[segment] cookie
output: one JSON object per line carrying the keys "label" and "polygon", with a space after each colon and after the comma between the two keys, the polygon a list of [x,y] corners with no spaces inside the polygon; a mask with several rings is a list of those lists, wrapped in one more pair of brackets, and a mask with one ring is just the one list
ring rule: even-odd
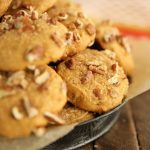
{"label": "cookie", "polygon": [[125,96],[126,96],[128,89],[129,85],[128,80],[125,73],[124,72],[123,68],[119,66],[117,61],[115,59],[115,53],[111,51],[107,50],[103,51],[91,50],[87,49],[87,50],[81,52],[71,58],[70,58],[64,62],[61,63],[58,67],[58,74],[63,78],[67,85],[68,89],[68,100],[77,107],[88,111],[101,113],[102,112],[106,112],[112,109],[122,103]]}
{"label": "cookie", "polygon": [[31,67],[25,71],[9,72],[0,72],[0,83],[1,81],[0,90],[0,123],[1,121],[0,128],[0,135],[5,136],[11,138],[23,137],[28,136],[37,129],[46,126],[50,123],[62,124],[65,122],[61,119],[57,115],[62,109],[66,103],[67,99],[66,92],[66,87],[64,82],[61,78],[54,70],[47,66],[43,66],[37,68]]}
{"label": "cookie", "polygon": [[85,111],[73,106],[74,105],[67,104],[63,109],[60,114],[60,116],[65,122],[67,124],[79,123],[84,122],[93,118],[94,118],[94,115],[93,114],[86,111]]}
{"label": "cookie", "polygon": [[6,12],[12,1],[13,0],[1,0],[0,3],[0,17]]}
{"label": "cookie", "polygon": [[68,31],[66,27],[62,24],[58,22],[57,24],[53,24],[49,22],[49,17],[45,14],[39,15],[37,12],[32,9],[28,10],[22,10],[18,11],[15,15],[11,16],[12,15],[7,15],[3,17],[3,21],[0,24],[0,57],[1,61],[0,66],[0,70],[7,71],[12,71],[21,70],[31,65],[35,65],[37,66],[46,64],[50,62],[54,62],[58,60],[65,54],[66,48],[66,42],[65,38],[66,34]]}
{"label": "cookie", "polygon": [[35,8],[38,12],[42,13],[46,11],[48,9],[53,6],[56,1],[57,0],[13,0],[12,7],[12,9],[17,9],[21,7],[27,7],[31,6]]}
{"label": "cookie", "polygon": [[67,46],[67,50],[65,56],[64,54],[64,58],[71,56],[87,48],[87,47],[92,45],[95,39],[96,30],[95,26],[91,20],[86,16],[83,13],[81,8],[76,4],[70,1],[64,1],[58,0],[58,2],[50,9],[47,12],[51,18],[52,22],[56,22],[58,21],[64,24],[69,30],[70,31],[66,34]]}
{"label": "cookie", "polygon": [[112,25],[107,22],[103,22],[97,25],[97,31],[96,40],[104,49],[108,49],[114,51],[116,53],[117,57],[117,59],[119,63],[124,69],[126,73],[130,76],[131,76],[134,69],[134,64],[133,59],[131,53],[131,48],[127,38],[122,36],[118,29]]}

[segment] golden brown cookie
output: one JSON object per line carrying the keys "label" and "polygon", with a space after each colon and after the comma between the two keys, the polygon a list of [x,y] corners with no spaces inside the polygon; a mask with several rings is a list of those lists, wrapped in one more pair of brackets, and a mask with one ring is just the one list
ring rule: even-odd
{"label": "golden brown cookie", "polygon": [[84,122],[93,118],[94,118],[94,115],[93,114],[78,108],[73,106],[74,105],[67,104],[63,109],[60,114],[60,116],[65,122],[67,124],[77,123]]}
{"label": "golden brown cookie", "polygon": [[0,135],[12,138],[28,136],[37,129],[45,126],[49,123],[55,123],[60,124],[65,123],[57,115],[62,109],[66,103],[67,99],[66,94],[66,87],[64,82],[59,75],[57,75],[55,71],[48,66],[44,66],[36,68],[32,67],[24,71],[12,72],[0,72],[0,109]]}
{"label": "golden brown cookie", "polygon": [[66,82],[68,89],[68,98],[71,103],[80,108],[88,111],[97,112],[106,112],[122,103],[123,100],[127,93],[129,85],[128,80],[124,72],[123,68],[119,66],[117,61],[115,59],[115,53],[111,51],[108,50],[99,52],[100,51],[94,50],[90,50],[88,49],[84,51],[63,62],[58,66],[58,74],[62,76],[62,77]]}
{"label": "golden brown cookie", "polygon": [[25,7],[31,6],[35,8],[38,12],[42,13],[46,11],[48,9],[53,6],[56,1],[57,0],[13,0],[12,7],[12,9],[16,9],[22,7],[22,6]]}
{"label": "golden brown cookie", "polygon": [[117,28],[107,22],[103,22],[97,25],[97,30],[96,39],[99,44],[105,49],[107,49],[111,50],[115,52],[117,56],[117,59],[122,67],[123,67],[125,71],[128,75],[132,75],[132,73],[134,69],[134,65],[133,58],[132,58],[130,45],[126,37],[123,37]]}
{"label": "golden brown cookie", "polygon": [[60,59],[64,54],[66,50],[66,41],[65,37],[67,32],[68,32],[66,27],[62,24],[58,22],[57,24],[53,24],[49,22],[49,17],[45,14],[40,15],[34,10],[29,9],[31,10],[21,10],[17,12],[13,16],[9,15],[3,16],[3,20],[0,24],[0,59],[1,60],[0,65],[0,70],[9,71],[14,71],[23,69],[30,65],[41,65],[46,64],[50,62],[54,62]]}
{"label": "golden brown cookie", "polygon": [[0,0],[0,17],[6,12],[12,1],[13,0]]}
{"label": "golden brown cookie", "polygon": [[70,31],[66,34],[67,46],[67,50],[65,56],[64,54],[64,58],[68,56],[71,56],[79,52],[92,45],[95,39],[95,37],[96,31],[95,26],[91,20],[86,16],[83,13],[81,8],[76,4],[68,0],[66,1],[57,0],[59,1],[50,9],[47,12],[51,18],[51,21],[55,23],[56,22],[58,21],[64,24],[69,30]]}

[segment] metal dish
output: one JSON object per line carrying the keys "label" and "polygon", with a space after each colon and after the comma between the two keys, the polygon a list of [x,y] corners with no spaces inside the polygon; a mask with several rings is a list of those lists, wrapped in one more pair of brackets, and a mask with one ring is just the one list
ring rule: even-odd
{"label": "metal dish", "polygon": [[43,148],[43,150],[72,150],[80,147],[93,141],[107,132],[108,132],[117,120],[120,113],[121,109],[126,103],[128,101],[124,101],[121,105],[112,110],[107,113],[101,115],[91,120],[81,123],[80,124],[76,126],[74,130],[64,137],[60,139],[54,143],[50,145],[46,146],[48,147]]}

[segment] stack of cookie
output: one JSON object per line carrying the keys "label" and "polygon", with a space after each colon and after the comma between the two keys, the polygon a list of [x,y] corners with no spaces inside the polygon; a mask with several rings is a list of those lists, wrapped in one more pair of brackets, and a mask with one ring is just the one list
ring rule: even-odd
{"label": "stack of cookie", "polygon": [[[4,11],[0,13],[1,17],[0,28],[0,101],[0,135],[12,138],[28,136],[33,133],[39,136],[45,132],[45,128],[49,125],[61,125],[84,121],[93,118],[95,113],[103,113],[108,111],[121,104],[128,90],[129,84],[127,76],[132,74],[133,66],[133,61],[130,52],[130,48],[126,40],[121,35],[118,30],[107,22],[102,22],[98,25],[95,25],[83,12],[80,6],[68,0],[47,0],[43,1],[27,0],[8,0],[7,5],[0,4]],[[103,49],[110,49],[101,51],[88,48],[94,44],[95,39]],[[96,26],[97,26],[97,35],[96,32]]]}

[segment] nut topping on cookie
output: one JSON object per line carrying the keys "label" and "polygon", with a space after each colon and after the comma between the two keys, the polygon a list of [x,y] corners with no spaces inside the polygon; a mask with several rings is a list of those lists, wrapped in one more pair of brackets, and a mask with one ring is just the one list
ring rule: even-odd
{"label": "nut topping on cookie", "polygon": [[66,33],[66,43],[67,45],[71,45],[73,41],[73,32],[70,31]]}
{"label": "nut topping on cookie", "polygon": [[85,28],[87,33],[91,36],[95,34],[96,33],[96,29],[93,25],[89,23],[88,26],[87,24]]}
{"label": "nut topping on cookie", "polygon": [[7,83],[8,85],[15,86],[20,86],[25,89],[28,85],[28,83],[26,79],[25,78],[26,76],[24,71],[19,71],[14,73],[8,78]]}
{"label": "nut topping on cookie", "polygon": [[30,119],[31,118],[32,118],[38,115],[39,112],[38,111],[35,107],[32,106],[28,97],[24,97],[23,100],[24,107]]}
{"label": "nut topping on cookie", "polygon": [[56,46],[63,47],[64,45],[64,44],[61,38],[57,32],[54,32],[51,36],[52,40],[58,45]]}
{"label": "nut topping on cookie", "polygon": [[75,26],[80,29],[82,29],[83,28],[83,24],[78,18],[75,22]]}
{"label": "nut topping on cookie", "polygon": [[48,22],[53,25],[57,25],[58,19],[56,17],[52,17],[54,18],[51,18]]}
{"label": "nut topping on cookie", "polygon": [[93,65],[89,65],[88,69],[94,73],[99,73],[97,74],[104,75],[107,71],[107,66],[103,65],[95,66]]}
{"label": "nut topping on cookie", "polygon": [[48,71],[44,71],[44,72],[35,78],[35,83],[39,85],[42,85],[43,84],[49,79],[50,75]]}
{"label": "nut topping on cookie", "polygon": [[127,38],[125,37],[119,36],[118,35],[117,40],[121,46],[123,46],[128,53],[132,52],[131,51],[131,47],[129,43]]}
{"label": "nut topping on cookie", "polygon": [[116,58],[116,54],[113,52],[107,49],[103,52],[109,57],[109,58],[114,59]]}
{"label": "nut topping on cookie", "polygon": [[119,78],[118,74],[116,74],[108,80],[108,83],[111,84],[117,84],[119,82]]}
{"label": "nut topping on cookie", "polygon": [[68,14],[66,13],[60,13],[58,16],[58,20],[61,21],[63,21],[67,19],[68,18]]}
{"label": "nut topping on cookie", "polygon": [[79,33],[78,32],[74,32],[73,35],[73,39],[75,42],[79,42],[81,39],[81,37]]}
{"label": "nut topping on cookie", "polygon": [[87,82],[91,81],[92,77],[93,79],[93,75],[92,71],[88,71],[81,79],[81,83],[84,84],[89,83]]}
{"label": "nut topping on cookie", "polygon": [[112,64],[111,68],[114,72],[118,73],[119,71],[119,65],[117,61],[116,63]]}
{"label": "nut topping on cookie", "polygon": [[104,34],[103,41],[107,43],[111,42],[117,39],[118,36],[120,36],[119,30],[115,28],[115,30],[114,28],[111,32],[107,32]]}
{"label": "nut topping on cookie", "polygon": [[65,123],[64,120],[61,119],[61,118],[54,114],[49,112],[45,112],[44,115],[46,118],[51,119],[49,120],[55,122],[53,123],[64,124]]}
{"label": "nut topping on cookie", "polygon": [[102,91],[99,89],[97,88],[93,90],[93,95],[94,93],[95,97],[100,98],[102,98]]}
{"label": "nut topping on cookie", "polygon": [[11,88],[7,88],[4,87],[0,88],[0,98],[1,98],[15,94],[15,91]]}
{"label": "nut topping on cookie", "polygon": [[70,59],[65,62],[65,66],[69,69],[73,69],[74,64],[73,59]]}
{"label": "nut topping on cookie", "polygon": [[46,131],[46,129],[41,127],[41,128],[32,129],[34,130],[32,131],[35,136],[40,137],[44,135]]}
{"label": "nut topping on cookie", "polygon": [[75,30],[76,29],[76,25],[74,23],[70,23],[68,26],[69,29],[71,30]]}
{"label": "nut topping on cookie", "polygon": [[35,47],[26,54],[26,60],[30,62],[32,62],[36,60],[39,60],[41,57],[42,59],[42,57],[44,54],[44,50],[42,46],[38,45]]}
{"label": "nut topping on cookie", "polygon": [[17,120],[22,120],[24,116],[23,115],[19,110],[17,107],[13,107],[12,109],[12,113],[13,117]]}

